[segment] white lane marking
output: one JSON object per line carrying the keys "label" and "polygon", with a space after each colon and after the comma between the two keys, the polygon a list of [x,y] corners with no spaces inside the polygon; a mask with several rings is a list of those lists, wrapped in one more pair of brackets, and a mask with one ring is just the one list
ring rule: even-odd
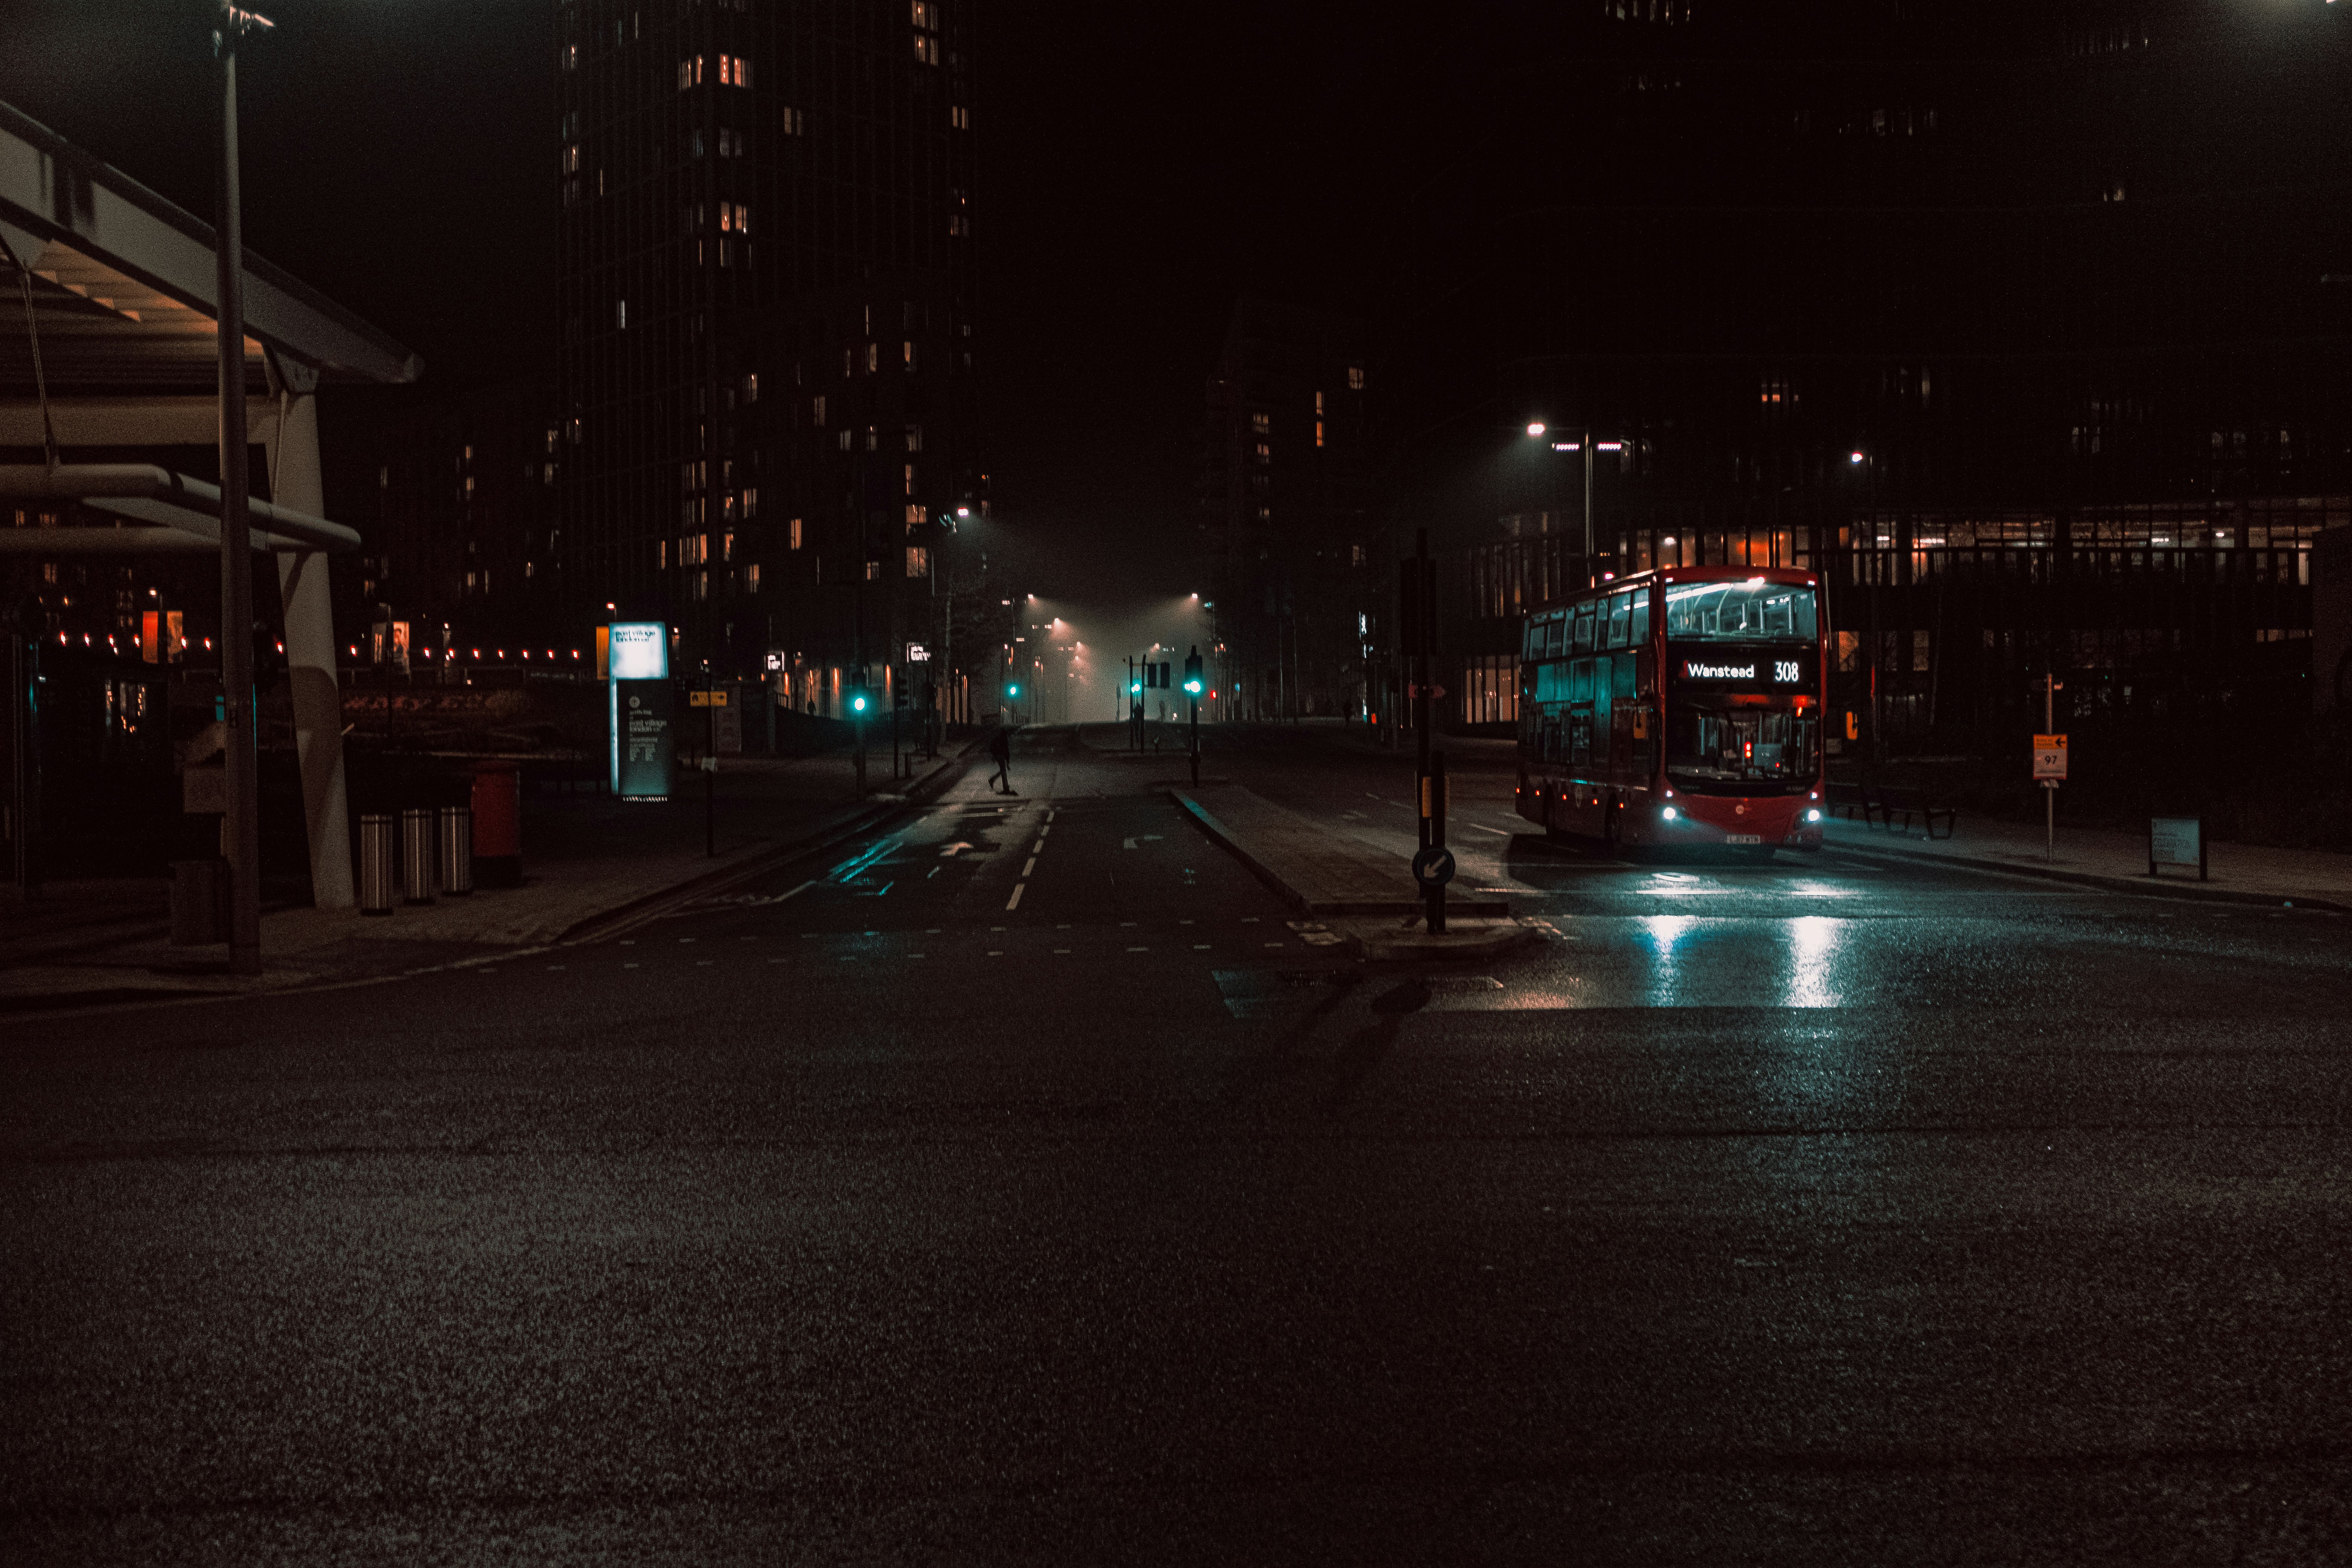
{"label": "white lane marking", "polygon": [[[772,964],[778,964],[789,962],[785,958],[780,957],[775,957],[768,961]],[[635,967],[635,965],[630,965],[630,967]]]}
{"label": "white lane marking", "polygon": [[697,966],[712,966],[716,961],[704,960],[706,961],[698,961]]}
{"label": "white lane marking", "polygon": [[1033,847],[1031,853],[1033,857],[1041,853],[1045,846],[1045,837],[1041,835]]}
{"label": "white lane marking", "polygon": [[1006,910],[1010,911],[1017,908],[1026,886],[1026,881],[1017,883],[1005,907]]}
{"label": "white lane marking", "polygon": [[635,939],[624,939],[619,942],[618,945],[635,945]]}
{"label": "white lane marking", "polygon": [[925,934],[940,934],[942,928],[926,928]]}
{"label": "white lane marking", "polygon": [[927,957],[926,953],[918,952],[910,953],[907,956],[910,959],[922,959]]}
{"label": "white lane marking", "polygon": [[1266,948],[1279,948],[1285,944],[1280,942],[1268,942],[1262,944]]}
{"label": "white lane marking", "polygon": [[1179,925],[1191,925],[1195,923],[1194,920],[1187,919],[1179,920]]}
{"label": "white lane marking", "polygon": [[[624,969],[635,969],[641,967],[637,962],[628,962],[624,964]],[[782,962],[779,960],[775,962]]]}
{"label": "white lane marking", "polygon": [[1037,861],[1034,855],[1027,859],[1021,874],[1022,879],[1025,879],[1032,875]]}
{"label": "white lane marking", "polygon": [[1003,956],[1003,950],[989,950],[986,954],[988,956]]}
{"label": "white lane marking", "polygon": [[560,971],[563,970],[568,966],[562,964],[550,964],[545,967],[550,971]]}
{"label": "white lane marking", "polygon": [[1366,792],[1367,798],[1371,798],[1376,800],[1380,800],[1383,798],[1371,792]]}
{"label": "white lane marking", "polygon": [[1057,948],[1051,951],[1055,954],[1060,955],[1068,955],[1073,950],[1066,948]]}
{"label": "white lane marking", "polygon": [[1487,827],[1482,825],[1473,823],[1467,825],[1480,831],[1484,831],[1502,837],[1513,837],[1514,835],[1507,831]]}
{"label": "white lane marking", "polygon": [[1132,953],[1144,952],[1149,951],[1148,947],[1144,946],[1130,945],[1125,950],[1129,952]]}
{"label": "white lane marking", "polygon": [[1258,923],[1260,917],[1241,917],[1239,923]]}
{"label": "white lane marking", "polygon": [[1211,944],[1205,943],[1197,943],[1193,945],[1193,951],[1206,951],[1210,950]]}
{"label": "white lane marking", "polygon": [[695,937],[683,937],[678,940],[681,944],[691,943],[697,940]]}

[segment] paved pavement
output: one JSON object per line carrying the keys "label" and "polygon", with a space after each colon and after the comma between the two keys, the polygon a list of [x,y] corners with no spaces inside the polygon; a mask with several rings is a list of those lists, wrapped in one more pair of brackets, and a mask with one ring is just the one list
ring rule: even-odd
{"label": "paved pavement", "polygon": [[793,759],[727,758],[706,799],[706,779],[680,771],[678,793],[667,802],[621,801],[605,795],[532,795],[524,801],[524,880],[520,888],[488,887],[376,917],[289,905],[265,908],[261,927],[265,973],[252,978],[226,973],[226,946],[170,946],[167,883],[121,879],[54,884],[35,900],[0,901],[0,1016],[208,993],[241,993],[339,983],[482,960],[553,942],[695,885],[728,881],[800,845],[823,841],[888,816],[899,800],[932,794],[962,768],[964,742],[892,780],[888,751],[869,759],[866,794],[857,794],[853,759],[846,753]]}
{"label": "paved pavement", "polygon": [[[78,1563],[1475,1562],[1738,1563],[2325,1562],[2352,1557],[2352,1259],[2347,1252],[2352,932],[2336,913],[2123,897],[2088,887],[1835,853],[1766,866],[1612,862],[1515,826],[1494,758],[1456,752],[1456,821],[1494,829],[1476,868],[1544,936],[1476,971],[1355,961],[1209,839],[1141,765],[1027,736],[1006,799],[969,775],[943,798],[849,843],[558,951],[372,986],[43,1020],[0,1048],[1,1559]],[[1213,772],[1378,845],[1411,829],[1394,763],[1294,734],[1213,734]]]}

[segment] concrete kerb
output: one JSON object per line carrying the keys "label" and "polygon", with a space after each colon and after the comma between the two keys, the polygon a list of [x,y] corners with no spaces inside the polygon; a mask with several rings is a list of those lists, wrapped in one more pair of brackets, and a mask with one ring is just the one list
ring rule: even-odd
{"label": "concrete kerb", "polygon": [[1842,840],[1823,846],[1829,852],[1886,863],[1908,865],[1931,864],[2064,882],[2132,896],[2188,899],[2252,907],[2276,909],[2284,905],[2337,913],[2352,913],[2352,904],[2317,898],[2288,898],[2284,895],[2221,889],[2183,879],[2161,879],[2125,877],[1946,852],[1909,849],[1891,843],[1856,847]]}
{"label": "concrete kerb", "polygon": [[1168,793],[1207,834],[1302,917],[1328,921],[1359,955],[1370,959],[1474,959],[1492,956],[1532,934],[1510,916],[1507,905],[1495,900],[1448,900],[1448,933],[1438,937],[1407,929],[1423,910],[1419,900],[1333,900],[1316,898],[1311,890],[1294,886],[1278,869],[1251,851],[1244,838],[1181,787],[1169,786]]}
{"label": "concrete kerb", "polygon": [[901,793],[875,797],[850,815],[805,837],[756,850],[721,867],[581,920],[555,938],[552,945],[570,945],[613,937],[683,903],[715,893],[795,859],[817,853],[866,832],[912,805],[924,805],[938,797],[969,763],[981,742],[975,740],[942,761]]}

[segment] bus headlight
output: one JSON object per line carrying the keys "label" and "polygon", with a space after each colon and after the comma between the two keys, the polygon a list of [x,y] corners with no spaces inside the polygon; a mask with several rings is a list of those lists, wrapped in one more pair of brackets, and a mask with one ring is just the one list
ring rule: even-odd
{"label": "bus headlight", "polygon": [[1662,819],[1667,822],[1672,822],[1677,819],[1678,814],[1676,808],[1671,805],[1666,805],[1662,808],[1661,814]]}
{"label": "bus headlight", "polygon": [[1807,811],[1806,819],[1809,823],[1820,823],[1822,819],[1822,812],[1818,808],[1811,808]]}

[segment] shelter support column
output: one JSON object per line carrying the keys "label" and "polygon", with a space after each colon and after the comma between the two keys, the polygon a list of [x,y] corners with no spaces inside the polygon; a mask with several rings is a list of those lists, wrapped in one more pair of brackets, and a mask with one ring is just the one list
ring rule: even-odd
{"label": "shelter support column", "polygon": [[[279,552],[277,558],[315,907],[331,910],[352,909],[355,901],[341,738],[342,723],[327,555],[323,551]],[[315,515],[325,515],[314,395],[290,394],[277,434],[272,500]]]}

